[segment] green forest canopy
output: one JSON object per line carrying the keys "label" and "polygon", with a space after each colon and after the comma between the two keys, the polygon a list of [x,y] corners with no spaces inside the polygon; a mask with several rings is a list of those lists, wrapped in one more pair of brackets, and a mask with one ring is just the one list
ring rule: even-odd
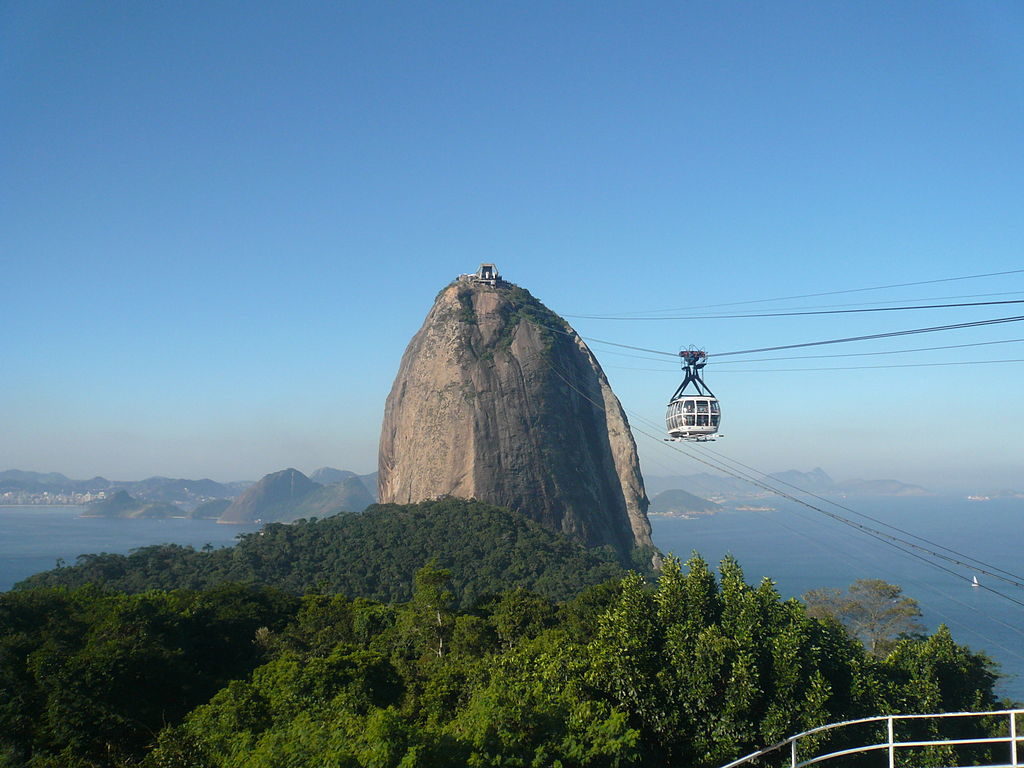
{"label": "green forest canopy", "polygon": [[[448,571],[430,564],[417,571],[409,600],[388,603],[336,594],[294,594],[267,587],[238,585],[127,594],[95,586],[23,588],[0,596],[0,767],[27,766],[188,768],[368,766],[688,766],[709,768],[816,724],[881,713],[983,710],[996,704],[988,659],[956,644],[945,627],[929,637],[905,637],[883,658],[874,657],[836,621],[811,618],[799,600],[782,600],[770,581],[748,586],[736,561],[723,560],[718,578],[698,556],[684,566],[669,557],[656,587],[635,572],[593,587],[563,602],[521,587],[472,601],[461,599]],[[939,764],[935,754],[918,756],[915,765]]]}
{"label": "green forest canopy", "polygon": [[433,557],[451,572],[452,587],[463,605],[514,586],[526,587],[555,600],[569,599],[582,588],[625,574],[610,548],[591,550],[516,513],[477,501],[450,498],[407,505],[375,505],[360,514],[343,514],[319,520],[300,520],[291,524],[269,524],[258,532],[242,535],[236,546],[204,551],[178,545],[160,545],[137,549],[131,555],[103,554],[82,555],[76,565],[39,573],[16,585],[16,589],[44,586],[77,587],[92,583],[131,593],[154,589],[203,589],[227,582],[261,584],[297,594],[315,590],[385,601],[404,601],[411,598],[414,572]]}

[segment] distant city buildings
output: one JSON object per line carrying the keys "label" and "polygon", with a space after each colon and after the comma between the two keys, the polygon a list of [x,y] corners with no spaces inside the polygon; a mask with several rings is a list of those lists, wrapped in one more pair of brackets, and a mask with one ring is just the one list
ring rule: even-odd
{"label": "distant city buildings", "polygon": [[39,492],[32,492],[13,490],[0,492],[0,506],[22,506],[26,505],[45,506],[82,505],[99,500],[104,499],[108,496],[106,491],[86,492],[51,493],[47,491]]}

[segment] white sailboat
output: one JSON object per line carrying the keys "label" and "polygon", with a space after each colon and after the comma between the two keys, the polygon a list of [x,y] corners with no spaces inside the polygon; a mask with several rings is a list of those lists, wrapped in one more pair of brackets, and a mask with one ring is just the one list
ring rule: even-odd
{"label": "white sailboat", "polygon": [[976,588],[980,587],[980,584],[978,580],[976,575],[972,577],[972,582],[971,587]]}

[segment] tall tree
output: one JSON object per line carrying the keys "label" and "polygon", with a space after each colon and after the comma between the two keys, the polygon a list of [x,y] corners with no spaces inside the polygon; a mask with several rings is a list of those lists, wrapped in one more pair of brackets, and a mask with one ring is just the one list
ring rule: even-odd
{"label": "tall tree", "polygon": [[863,643],[869,652],[876,657],[886,657],[901,636],[919,634],[925,628],[917,619],[922,615],[918,602],[912,598],[903,595],[902,587],[877,579],[860,579],[851,584],[846,593],[831,589],[812,590],[803,595],[810,615],[816,618],[831,618],[838,621]]}

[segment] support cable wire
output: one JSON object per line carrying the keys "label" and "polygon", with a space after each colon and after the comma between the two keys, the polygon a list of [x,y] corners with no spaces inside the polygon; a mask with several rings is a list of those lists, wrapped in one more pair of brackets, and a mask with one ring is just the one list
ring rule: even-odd
{"label": "support cable wire", "polygon": [[[979,614],[1024,638],[1024,630],[995,617],[983,613],[976,607],[958,599],[945,592],[941,592],[932,585],[913,578],[910,583],[917,589],[925,590],[972,612]],[[855,557],[846,552],[840,552],[817,540],[799,528],[787,525],[784,521],[774,518],[764,512],[754,511],[762,518],[802,538],[819,549],[827,552],[833,556],[837,555],[849,561],[863,563],[868,562],[861,558]],[[958,631],[966,631],[974,634],[990,645],[998,648],[1008,655],[1024,660],[1024,655],[1006,646],[981,632],[974,626],[958,627]],[[958,620],[937,608],[932,604],[928,604],[929,612],[936,614],[948,624],[953,625],[959,624]],[[811,514],[800,515],[804,520],[812,520]]]}
{"label": "support cable wire", "polygon": [[[968,568],[1015,587],[1024,588],[1024,577],[990,564],[981,559],[944,546],[909,531],[825,498],[798,486],[767,474],[733,459],[728,459],[705,446],[706,452],[716,455],[718,463],[729,462],[743,468],[749,472],[728,467],[728,465],[718,466],[693,456],[677,446],[676,451],[738,479],[753,483],[771,493],[802,505],[844,524],[857,527],[875,538],[882,537],[948,562]],[[950,553],[944,554],[903,539],[888,532],[867,526],[838,514],[818,507],[781,490],[769,483],[776,483],[790,487],[802,494],[897,531],[904,535]],[[665,441],[638,429],[641,434],[664,443]],[[641,421],[650,426],[650,421],[635,415]],[[958,573],[956,577],[969,581],[965,576]]]}
{"label": "support cable wire", "polygon": [[[718,353],[707,356],[716,358],[728,356],[792,349],[886,338],[993,325],[1024,321],[1023,315],[914,329],[794,344]],[[576,331],[557,328],[551,326],[535,323],[540,327],[568,336],[578,336],[584,340],[620,348],[678,358],[680,353],[640,347],[580,335]]]}
{"label": "support cable wire", "polygon": [[[755,363],[775,361],[829,359],[855,357],[878,356],[975,347],[1024,342],[1024,338],[939,346],[870,352],[829,354],[821,355],[798,355],[762,358],[717,361],[716,366],[748,363]],[[607,350],[606,354],[642,360],[662,362],[661,358],[656,358],[619,351]],[[639,369],[643,370],[657,370],[655,369]]]}
{"label": "support cable wire", "polygon": [[718,365],[724,365],[751,362],[780,361],[787,360],[839,358],[852,357],[875,356],[955,349],[1011,343],[1024,342],[1024,338],[1011,339],[953,345],[944,345],[931,347],[856,353],[846,353],[819,355],[803,355],[767,358],[759,358],[722,361]]}
{"label": "support cable wire", "polygon": [[[833,371],[909,368],[933,367],[1024,362],[1024,357],[1015,359],[1003,359],[968,361],[958,361],[935,363],[917,363],[855,366],[835,366],[800,368],[732,369],[719,372],[727,374],[734,373],[802,372]],[[666,372],[674,369],[662,368],[637,368],[619,366],[628,370]],[[747,363],[758,362],[749,359]]]}
{"label": "support cable wire", "polygon": [[[984,573],[970,564],[928,549],[919,545],[849,519],[814,505],[787,492],[761,481],[749,474],[694,454],[674,445],[670,445],[660,438],[634,426],[637,432],[700,463],[786,499],[806,507],[840,523],[853,528],[876,540],[913,557],[958,579],[971,583],[971,579],[941,563],[927,558],[921,553]],[[549,362],[545,360],[549,368],[571,389],[600,410],[605,411],[604,406],[579,389]],[[1014,598],[986,585],[979,585],[980,588],[1024,608],[1024,602]],[[985,573],[995,578],[1009,582],[1017,587],[1024,585],[993,573]],[[973,559],[968,556],[959,554],[968,559]]]}
{"label": "support cable wire", "polygon": [[1024,304],[1024,299],[1009,300],[921,305],[906,305],[891,307],[864,307],[849,309],[790,310],[773,312],[734,314],[681,315],[650,317],[582,315],[569,315],[577,318],[597,320],[634,321],[695,320],[714,319],[733,319],[830,315],[917,310]]}
{"label": "support cable wire", "polygon": [[1011,270],[946,278],[867,287],[769,298],[674,308],[653,311],[686,311],[696,309],[700,309],[733,306],[799,299],[883,290],[893,288],[908,287],[990,277],[994,277],[1024,273],[1024,269]]}
{"label": "support cable wire", "polygon": [[[854,528],[878,541],[919,560],[932,567],[971,584],[971,580],[954,570],[938,562],[931,560],[919,553],[900,545],[901,539],[870,528],[827,511],[785,492],[759,481],[755,478],[747,476],[743,473],[734,471],[720,462],[716,464],[686,451],[679,447],[670,445],[661,439],[634,427],[641,434],[655,441],[660,445],[666,446],[704,465],[722,472],[737,479],[743,480],[763,489],[820,513],[836,521]],[[606,411],[603,403],[599,403],[576,387],[546,359],[545,362],[560,379],[574,391],[601,411]],[[1024,635],[1024,631],[962,602],[953,600],[1018,634]],[[1019,606],[1024,607],[1024,603],[986,585],[978,585],[983,589],[993,594]],[[959,564],[985,574],[988,569],[984,571],[969,564],[953,560],[938,553],[931,553],[936,557]],[[573,330],[549,329],[570,336],[579,336]],[[911,542],[903,542],[914,548],[926,552],[930,551]],[[1011,581],[992,572],[992,577],[1006,581]],[[966,555],[960,555],[969,560],[976,559]],[[633,413],[638,420],[643,420],[640,415]],[[975,633],[985,637],[975,629]],[[913,534],[908,534],[916,538],[920,538]],[[1002,570],[993,567],[993,571]]]}
{"label": "support cable wire", "polygon": [[[870,527],[819,507],[782,490],[760,481],[748,474],[734,470],[725,465],[708,461],[677,446],[668,446],[692,459],[735,478],[744,480],[756,486],[822,514],[842,524],[855,529],[889,546],[924,562],[953,576],[958,579],[971,583],[971,579],[941,563],[927,558],[924,554],[983,573],[982,569],[976,569],[969,563],[944,555],[898,537]],[[1024,602],[1014,598],[982,583],[979,587],[1023,608]],[[987,573],[993,577],[1017,586],[1021,584],[993,573]],[[636,430],[661,444],[667,444],[660,439],[642,430]]]}
{"label": "support cable wire", "polygon": [[[668,446],[678,452],[735,478],[745,480],[765,490],[798,503],[903,551],[902,544],[960,566],[972,569],[1019,587],[1024,587],[1024,583],[978,569],[969,563],[958,560],[889,534],[874,529],[818,507],[772,486],[768,485],[745,473],[738,472],[726,466],[718,466],[677,446]],[[746,352],[765,351],[885,337],[1024,320],[1024,316],[1018,316],[923,329],[919,329],[820,342],[812,342],[786,347],[767,348],[763,350],[750,350]],[[581,392],[547,361],[545,361],[556,375],[581,396],[603,410],[603,404],[599,404],[587,395]],[[967,577],[939,564],[928,560],[917,553],[906,552],[922,560],[963,580],[970,581]],[[980,587],[1024,608],[1024,603],[985,585]],[[553,329],[548,326],[542,326],[569,336],[579,335],[572,330]],[[641,351],[678,356],[678,353],[665,353],[652,350],[632,347]],[[664,441],[638,429],[640,433],[664,445]],[[744,352],[720,353],[718,356],[740,354]],[[970,556],[956,553],[961,557],[971,560]],[[613,343],[614,346],[628,346]]]}
{"label": "support cable wire", "polygon": [[941,331],[1018,322],[1024,320],[1024,316],[1011,316],[1008,317],[946,325],[867,335],[796,344],[735,351],[723,353],[716,353],[713,357],[720,357],[808,347],[894,337]]}
{"label": "support cable wire", "polygon": [[[914,302],[925,302],[950,301],[960,299],[976,299],[1009,296],[1020,296],[1024,291],[1002,291],[1002,292],[906,298],[885,300],[809,305],[799,305],[788,307],[775,307],[771,309],[778,312],[818,309],[835,309],[840,308],[906,304]],[[675,309],[647,310],[640,310],[633,312],[622,312],[612,315],[590,314],[571,314],[567,313],[563,316],[569,317],[593,319],[620,319],[624,320],[659,319],[655,317],[649,317],[644,315],[656,313],[689,311],[696,308],[677,308]],[[716,313],[700,313],[700,317],[714,317]]]}
{"label": "support cable wire", "polygon": [[[754,483],[763,489],[797,502],[844,524],[860,527],[862,525],[844,517],[812,505],[770,485],[776,483],[892,530],[944,551],[948,554],[932,550],[884,531],[864,526],[863,530],[897,541],[924,553],[970,569],[1020,588],[1024,588],[1024,577],[993,565],[985,561],[898,527],[785,481],[771,476],[741,462],[727,457],[703,445],[703,450],[716,456],[718,461],[738,465],[742,470],[719,467],[714,467],[738,479]],[[638,420],[651,427],[658,428],[651,421],[633,413]],[[696,458],[678,447],[683,454]]]}
{"label": "support cable wire", "polygon": [[[824,501],[898,531],[905,533],[910,536],[956,554],[961,554],[956,551],[907,531],[852,509],[839,504],[833,501],[804,490],[800,489],[796,486],[785,482],[777,478],[771,478],[775,481],[794,488],[799,491]],[[946,593],[940,593],[933,587],[925,583],[918,584],[936,594],[940,594],[943,598],[951,601],[967,609],[977,613],[981,613],[995,623],[1023,637],[1024,637],[1024,630],[992,615],[982,613],[978,608],[957,599],[951,595]],[[990,643],[999,647],[1006,652],[1016,657],[1024,659],[1024,655],[1007,648],[993,639],[983,635],[975,628],[969,628],[973,631],[983,637]],[[714,454],[719,457],[719,460],[733,463],[743,467],[748,466],[737,460],[726,457],[722,454],[704,446],[704,450]],[[961,555],[976,561],[988,568],[1003,572],[1009,576],[1016,578],[1020,578],[1014,574],[975,558],[965,555]],[[926,560],[924,561],[943,570],[948,570],[941,566]],[[758,469],[748,468],[752,471],[764,475]],[[972,568],[980,573],[984,573],[983,569],[977,568]],[[941,613],[931,605],[930,610]],[[967,579],[959,574],[954,574],[966,581]],[[1001,593],[995,592],[998,595],[1002,596]],[[765,477],[771,477],[766,474]],[[805,534],[805,538],[809,538]]]}
{"label": "support cable wire", "polygon": [[861,512],[835,501],[801,488],[780,478],[772,477],[738,460],[728,457],[723,454],[703,445],[703,450],[716,456],[719,461],[725,461],[790,488],[876,524],[880,525],[956,556],[964,557],[985,568],[1000,572],[1006,576],[1003,580],[1015,586],[1024,587],[1024,577],[951,548],[902,528]]}
{"label": "support cable wire", "polygon": [[[840,550],[819,540],[800,528],[788,525],[784,519],[756,510],[752,510],[761,518],[774,525],[802,538],[810,545],[833,556],[838,556],[852,565],[877,567],[877,564],[851,552]],[[916,589],[928,592],[957,605],[966,611],[980,615],[1024,638],[1024,630],[995,617],[983,613],[975,606],[958,599],[946,591],[941,591],[931,583],[915,578],[910,582]],[[970,633],[981,639],[991,647],[999,649],[1008,656],[1024,659],[1024,654],[1012,649],[995,639],[989,636],[973,625],[961,625],[959,620],[945,613],[930,602],[927,609],[951,626],[957,625],[958,631]],[[818,520],[817,516],[809,512],[793,510],[793,514],[807,521]],[[660,460],[660,454],[653,461],[667,471],[674,469]],[[637,415],[638,420],[647,423],[653,423]]]}

